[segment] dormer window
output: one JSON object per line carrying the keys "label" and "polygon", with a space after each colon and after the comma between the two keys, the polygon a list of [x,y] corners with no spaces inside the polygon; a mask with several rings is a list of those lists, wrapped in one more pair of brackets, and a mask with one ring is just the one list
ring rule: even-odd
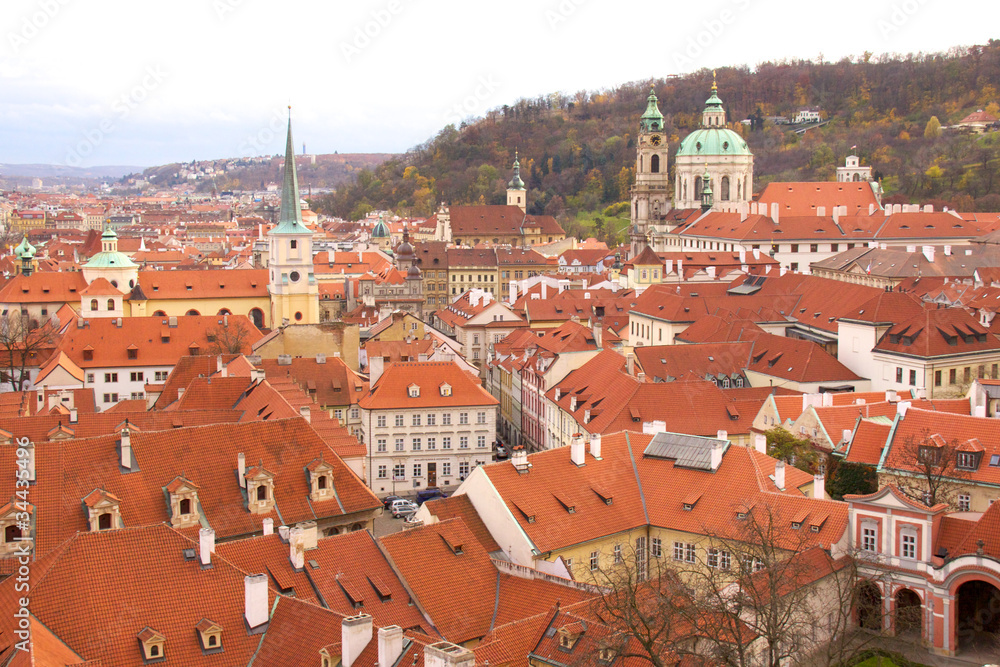
{"label": "dormer window", "polygon": [[147,626],[141,631],[137,635],[143,654],[145,664],[160,662],[165,660],[165,637],[158,632]]}
{"label": "dormer window", "polygon": [[83,503],[88,512],[88,521],[92,532],[111,530],[122,527],[120,511],[120,501],[117,497],[103,489],[96,489],[83,499]]}
{"label": "dormer window", "polygon": [[411,384],[408,388],[408,396],[412,398],[416,398],[420,396],[420,387],[415,384]]}
{"label": "dormer window", "polygon": [[444,383],[440,385],[440,395],[443,397],[450,397],[452,394],[452,388],[448,383]]}
{"label": "dormer window", "polygon": [[256,514],[266,514],[274,510],[274,475],[259,465],[246,470],[245,477],[249,511]]}
{"label": "dormer window", "polygon": [[322,456],[318,459],[314,459],[307,467],[310,485],[310,499],[314,502],[326,500],[334,498],[333,481],[333,469],[332,465],[324,460]]}
{"label": "dormer window", "polygon": [[[0,531],[2,531],[2,543],[0,543],[0,554],[12,554],[19,550],[21,543],[21,538],[28,531],[23,531],[21,527],[24,523],[23,518],[18,520],[18,513],[26,510],[29,516],[29,530],[33,519],[32,515],[34,510],[33,506],[27,503],[19,502],[15,503],[13,500],[0,509]],[[26,536],[30,537],[30,533]]]}
{"label": "dormer window", "polygon": [[199,524],[197,509],[199,487],[188,479],[177,476],[165,488],[168,495],[170,506],[170,521],[172,526],[176,528],[183,528]]}
{"label": "dormer window", "polygon": [[222,627],[216,623],[204,618],[196,625],[203,654],[210,654],[222,651],[222,640],[221,642]]}
{"label": "dormer window", "polygon": [[576,645],[583,633],[583,628],[581,623],[577,622],[562,627],[557,630],[559,641],[558,647],[562,652],[572,652]]}
{"label": "dormer window", "polygon": [[961,451],[956,453],[956,468],[964,470],[974,471],[978,469],[982,456],[982,452],[969,452]]}

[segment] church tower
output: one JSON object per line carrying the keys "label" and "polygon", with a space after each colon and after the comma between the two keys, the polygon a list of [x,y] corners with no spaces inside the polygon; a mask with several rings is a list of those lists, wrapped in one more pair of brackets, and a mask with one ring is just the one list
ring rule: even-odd
{"label": "church tower", "polygon": [[287,135],[283,184],[278,225],[269,232],[269,290],[271,297],[271,327],[277,327],[284,323],[303,324],[319,322],[318,288],[313,270],[312,231],[303,226],[293,144],[289,106],[289,119]]}
{"label": "church tower", "polygon": [[526,191],[525,186],[520,176],[520,166],[517,151],[515,151],[515,159],[513,165],[513,176],[511,180],[508,184],[507,193],[507,206],[518,206],[524,214],[526,210]]}
{"label": "church tower", "polygon": [[657,105],[657,98],[652,88],[647,99],[647,107],[640,119],[637,153],[635,183],[632,190],[631,205],[631,241],[630,256],[636,256],[645,246],[650,234],[653,230],[652,225],[660,224],[670,208],[668,193],[670,182],[668,166],[668,155],[664,130],[664,118]]}

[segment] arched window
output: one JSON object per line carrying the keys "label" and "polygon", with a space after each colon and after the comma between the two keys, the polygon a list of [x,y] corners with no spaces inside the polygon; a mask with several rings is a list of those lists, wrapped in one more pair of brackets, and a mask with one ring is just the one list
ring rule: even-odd
{"label": "arched window", "polygon": [[721,190],[720,197],[722,201],[729,201],[730,184],[729,176],[724,176],[721,181]]}
{"label": "arched window", "polygon": [[264,319],[263,312],[258,308],[253,308],[248,314],[255,327],[260,328],[264,326]]}
{"label": "arched window", "polygon": [[15,524],[11,524],[6,527],[4,531],[4,542],[9,544],[14,542],[18,540],[22,533],[18,526]]}
{"label": "arched window", "polygon": [[99,515],[98,526],[98,530],[110,530],[112,527],[112,517],[111,513],[106,513]]}
{"label": "arched window", "polygon": [[186,498],[181,500],[179,506],[179,510],[181,515],[186,515],[191,514],[191,500]]}
{"label": "arched window", "polygon": [[158,310],[153,313],[154,318],[155,317],[166,317],[166,315],[165,311],[159,310]]}
{"label": "arched window", "polygon": [[107,302],[107,308],[110,312],[111,311],[115,310],[115,302],[113,298],[109,298]]}
{"label": "arched window", "polygon": [[217,314],[220,315],[232,315],[231,311],[227,308],[223,308],[219,310]]}
{"label": "arched window", "polygon": [[696,198],[700,197],[703,188],[702,185],[702,180],[701,176],[696,176],[695,183],[695,190],[694,194]]}
{"label": "arched window", "polygon": [[93,311],[97,311],[99,306],[98,305],[98,301],[97,299],[93,299],[91,300],[90,309]]}
{"label": "arched window", "polygon": [[688,196],[687,191],[687,181],[685,178],[683,181],[683,194],[682,199],[686,200]]}
{"label": "arched window", "polygon": [[256,492],[256,497],[258,501],[267,501],[267,485],[262,484],[257,487]]}
{"label": "arched window", "polygon": [[191,309],[186,312],[187,317],[188,316],[199,316],[200,314],[201,313],[197,310],[195,309]]}
{"label": "arched window", "polygon": [[853,181],[857,182],[861,181],[861,177],[860,174],[856,173],[853,176]]}
{"label": "arched window", "polygon": [[327,487],[327,477],[324,475],[318,478],[318,482],[317,483],[318,489],[326,489]]}
{"label": "arched window", "polygon": [[659,173],[660,159],[658,155],[653,155],[651,158],[651,173]]}

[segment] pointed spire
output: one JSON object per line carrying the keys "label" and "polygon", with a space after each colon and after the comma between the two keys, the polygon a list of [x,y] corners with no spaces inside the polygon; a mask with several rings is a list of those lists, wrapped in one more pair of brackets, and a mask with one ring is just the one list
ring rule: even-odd
{"label": "pointed spire", "polygon": [[309,230],[302,223],[300,201],[291,124],[290,106],[286,144],[284,174],[278,226],[270,233],[277,234],[309,234]]}
{"label": "pointed spire", "polygon": [[663,116],[658,108],[657,99],[653,87],[651,86],[649,95],[647,99],[647,108],[640,119],[640,126],[641,130],[646,132],[661,131],[663,128]]}
{"label": "pointed spire", "polygon": [[515,159],[513,165],[513,177],[508,185],[508,189],[524,190],[525,186],[519,174],[520,168],[518,153],[517,149],[515,149]]}

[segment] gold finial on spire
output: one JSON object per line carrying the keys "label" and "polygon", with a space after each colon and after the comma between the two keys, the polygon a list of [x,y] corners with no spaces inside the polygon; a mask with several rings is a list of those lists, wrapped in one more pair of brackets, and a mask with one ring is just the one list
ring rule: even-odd
{"label": "gold finial on spire", "polygon": [[713,92],[717,91],[716,75],[716,71],[717,70],[713,69],[713,81],[712,88]]}

